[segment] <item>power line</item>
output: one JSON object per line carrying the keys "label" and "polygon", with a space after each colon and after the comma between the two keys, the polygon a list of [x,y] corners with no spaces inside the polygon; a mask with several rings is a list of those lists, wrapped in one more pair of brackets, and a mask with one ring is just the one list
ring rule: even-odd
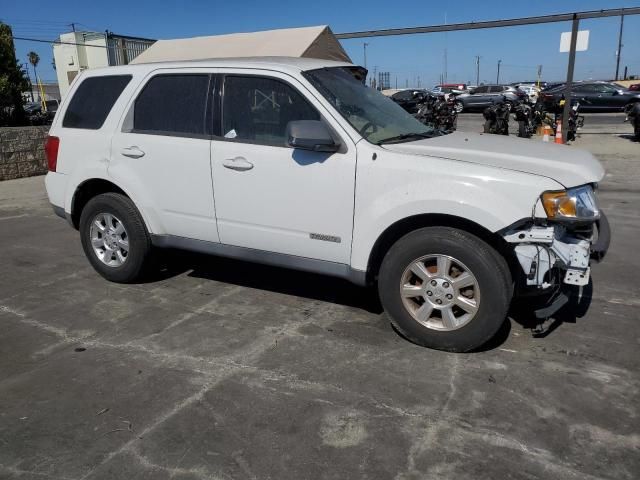
{"label": "power line", "polygon": [[36,42],[54,44],[68,45],[81,46],[89,47],[104,48],[108,48],[107,46],[97,45],[82,43],[68,42],[56,40],[47,40],[31,38],[19,37],[12,37],[16,40]]}

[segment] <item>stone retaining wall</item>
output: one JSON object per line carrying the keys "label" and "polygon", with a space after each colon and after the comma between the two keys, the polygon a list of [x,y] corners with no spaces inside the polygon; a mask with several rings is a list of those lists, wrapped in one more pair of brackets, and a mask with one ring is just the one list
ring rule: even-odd
{"label": "stone retaining wall", "polygon": [[44,152],[44,144],[49,128],[48,126],[29,126],[27,127],[14,127],[0,128],[0,181],[44,174],[47,172],[47,164]]}

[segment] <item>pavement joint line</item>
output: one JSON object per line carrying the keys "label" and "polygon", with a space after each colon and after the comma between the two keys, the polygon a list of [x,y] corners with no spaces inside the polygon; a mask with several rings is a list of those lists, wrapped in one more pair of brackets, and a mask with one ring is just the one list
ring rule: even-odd
{"label": "pavement joint line", "polygon": [[168,331],[190,320],[197,315],[207,312],[209,308],[216,305],[223,299],[233,295],[243,290],[242,286],[235,286],[220,294],[210,301],[203,305],[195,309],[190,309],[184,313],[179,318],[160,330],[148,336],[147,339],[152,339],[167,332]]}

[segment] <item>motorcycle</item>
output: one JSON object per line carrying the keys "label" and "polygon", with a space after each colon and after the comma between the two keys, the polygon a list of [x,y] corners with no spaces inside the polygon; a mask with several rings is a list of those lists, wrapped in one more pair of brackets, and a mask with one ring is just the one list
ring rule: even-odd
{"label": "motorcycle", "polygon": [[636,102],[630,104],[625,107],[625,112],[626,116],[625,118],[625,122],[629,121],[633,125],[634,129],[634,135],[636,140],[640,142],[640,102]]}
{"label": "motorcycle", "polygon": [[[584,127],[584,116],[579,115],[579,111],[581,102],[588,103],[585,98],[580,99],[572,99],[567,126],[567,141],[574,141],[578,130]],[[563,96],[554,108],[555,118],[552,127],[555,132],[556,130],[558,122],[562,122],[562,115],[564,110],[565,100]]]}
{"label": "motorcycle", "polygon": [[451,132],[456,130],[457,124],[457,112],[455,109],[455,101],[451,96],[446,100],[444,96],[428,95],[418,107],[418,110],[414,116],[423,124],[431,126],[436,129],[446,132]]}
{"label": "motorcycle", "polygon": [[533,111],[530,105],[524,102],[519,102],[512,110],[515,119],[518,123],[518,137],[526,138],[530,138],[536,130],[532,119],[533,115]]}
{"label": "motorcycle", "polygon": [[505,96],[503,96],[502,101],[494,104],[488,107],[482,112],[485,119],[484,129],[484,133],[508,135],[508,125],[510,110],[510,106],[507,102]]}

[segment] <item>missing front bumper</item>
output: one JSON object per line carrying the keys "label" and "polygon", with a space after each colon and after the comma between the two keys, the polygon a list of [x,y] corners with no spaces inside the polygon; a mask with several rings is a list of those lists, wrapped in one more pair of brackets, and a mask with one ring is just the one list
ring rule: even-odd
{"label": "missing front bumper", "polygon": [[532,226],[510,229],[504,233],[503,238],[509,243],[513,245],[514,251],[524,275],[524,284],[529,287],[536,287],[540,289],[546,289],[559,283],[576,286],[586,286],[590,280],[590,259],[598,261],[604,258],[610,242],[610,230],[606,216],[601,212],[601,218],[596,222],[597,240],[573,233],[570,229],[558,224],[546,226]]}

